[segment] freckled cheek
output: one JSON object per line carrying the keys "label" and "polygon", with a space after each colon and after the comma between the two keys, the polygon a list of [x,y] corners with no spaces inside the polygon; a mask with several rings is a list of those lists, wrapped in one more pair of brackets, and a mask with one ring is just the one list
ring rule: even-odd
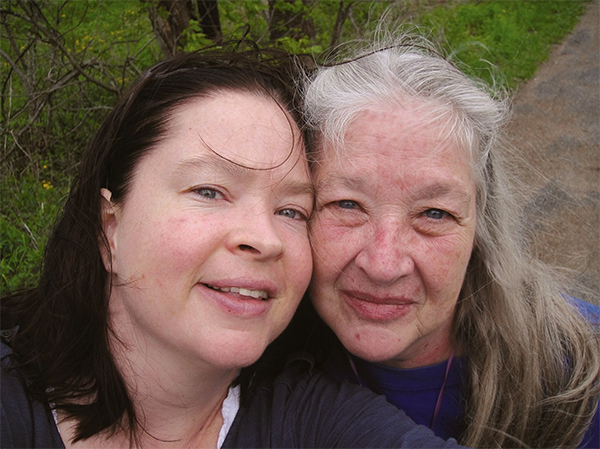
{"label": "freckled cheek", "polygon": [[286,245],[287,263],[285,267],[287,279],[291,279],[290,283],[303,294],[307,287],[310,281],[313,269],[313,259],[310,245],[307,238],[307,240],[294,243],[293,241],[288,241]]}
{"label": "freckled cheek", "polygon": [[437,245],[427,249],[427,256],[423,261],[422,266],[427,270],[428,288],[430,293],[446,299],[450,298],[455,299],[457,298],[463,283],[467,266],[472,250],[472,246],[467,240],[459,243],[453,242],[446,244]]}
{"label": "freckled cheek", "polygon": [[313,257],[313,269],[311,282],[308,291],[318,305],[324,297],[324,291],[328,291],[333,285],[339,274],[340,270],[339,257],[338,250],[340,250],[338,243],[344,234],[342,231],[331,226],[327,226],[322,220],[318,220],[311,226],[309,234],[311,242]]}
{"label": "freckled cheek", "polygon": [[313,251],[313,261],[314,267],[313,280],[321,284],[330,283],[334,282],[342,271],[355,256],[356,252],[356,247],[354,234],[351,230],[333,227],[325,227],[325,226],[311,234],[311,238]]}
{"label": "freckled cheek", "polygon": [[342,235],[344,233],[344,229],[338,226],[335,226],[331,221],[324,218],[324,213],[322,212],[317,217],[311,224],[309,228],[309,233],[310,237],[313,242],[317,241],[321,245],[325,242],[329,240],[333,237]]}
{"label": "freckled cheek", "polygon": [[199,256],[206,251],[210,241],[206,236],[215,230],[210,223],[197,221],[187,217],[175,217],[161,223],[157,223],[154,234],[153,241],[148,243],[156,247],[156,257],[166,269],[170,271],[183,269],[199,262]]}

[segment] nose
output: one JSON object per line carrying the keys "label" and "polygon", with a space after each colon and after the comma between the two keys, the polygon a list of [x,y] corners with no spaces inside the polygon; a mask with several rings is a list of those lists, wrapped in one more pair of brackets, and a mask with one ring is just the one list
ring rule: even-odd
{"label": "nose", "polygon": [[415,269],[415,263],[412,254],[412,248],[411,238],[409,234],[410,230],[405,228],[398,220],[388,219],[373,223],[371,235],[366,239],[363,247],[355,258],[355,263],[375,284],[388,285],[409,274]]}
{"label": "nose", "polygon": [[239,225],[235,231],[230,234],[229,245],[231,251],[259,260],[278,259],[283,255],[284,247],[283,241],[277,229],[275,221],[275,215],[255,210],[249,215],[241,219]]}

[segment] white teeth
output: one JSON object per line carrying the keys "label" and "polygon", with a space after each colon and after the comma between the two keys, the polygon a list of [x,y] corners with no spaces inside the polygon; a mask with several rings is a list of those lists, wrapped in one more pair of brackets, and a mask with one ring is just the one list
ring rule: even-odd
{"label": "white teeth", "polygon": [[236,293],[242,296],[247,296],[255,298],[268,299],[268,294],[266,291],[252,290],[247,289],[243,288],[232,287],[228,288],[226,287],[220,288],[207,284],[211,288],[219,291]]}

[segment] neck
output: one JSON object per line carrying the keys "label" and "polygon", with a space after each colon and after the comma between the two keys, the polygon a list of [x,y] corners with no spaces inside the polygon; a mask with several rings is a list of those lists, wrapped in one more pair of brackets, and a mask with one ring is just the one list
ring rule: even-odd
{"label": "neck", "polygon": [[237,374],[237,369],[221,369],[184,357],[179,357],[174,351],[161,351],[159,348],[127,344],[123,345],[117,342],[113,346],[117,366],[124,379],[140,425],[136,431],[142,447],[205,447],[205,444],[199,445],[199,441],[210,442],[209,446],[216,447],[217,438],[222,422],[221,408],[231,383]]}
{"label": "neck", "polygon": [[76,421],[59,417],[58,427],[63,441],[67,449],[98,449],[102,448],[121,449],[127,449],[132,447],[155,448],[216,448],[220,431],[223,424],[222,404],[227,394],[227,390],[221,397],[212,398],[211,403],[205,402],[198,407],[186,408],[183,404],[179,406],[164,406],[158,411],[140,404],[136,404],[136,408],[140,425],[135,428],[133,441],[129,429],[120,429],[113,433],[104,432],[95,435],[85,440],[73,443]]}
{"label": "neck", "polygon": [[183,448],[216,447],[219,432],[223,424],[223,420],[221,412],[223,402],[227,394],[227,388],[221,395],[213,395],[209,398],[200,398],[193,404],[174,406],[160,405],[151,409],[154,404],[147,406],[142,405],[138,408],[143,408],[143,416],[144,422],[142,430],[138,431],[139,446],[146,448]]}
{"label": "neck", "polygon": [[[115,357],[120,372],[123,377],[136,413],[137,426],[131,433],[128,424],[114,433],[102,432],[85,440],[71,443],[75,434],[76,421],[60,416],[58,426],[64,443],[67,448],[129,448],[133,446],[148,448],[183,448],[216,447],[219,433],[223,423],[222,404],[228,393],[230,385],[238,371],[233,370],[225,371],[192,369],[181,364],[177,365],[168,360],[148,357],[142,358],[122,352]],[[132,433],[135,439],[131,441]]]}
{"label": "neck", "polygon": [[460,355],[460,348],[452,337],[451,327],[446,328],[430,337],[424,337],[419,342],[393,358],[388,360],[377,362],[393,368],[404,369],[411,369],[435,365],[443,362],[449,359],[451,355]]}
{"label": "neck", "polygon": [[111,326],[115,331],[111,336],[110,346],[117,369],[122,377],[135,412],[135,428],[131,430],[129,422],[124,421],[115,433],[102,432],[82,442],[71,445],[73,423],[68,421],[60,423],[59,427],[65,443],[70,447],[95,447],[128,448],[132,445],[147,448],[215,447],[223,421],[221,410],[230,385],[237,373],[237,367],[224,367],[215,365],[199,359],[195,352],[151,335],[131,323],[123,312],[114,306],[111,310]]}

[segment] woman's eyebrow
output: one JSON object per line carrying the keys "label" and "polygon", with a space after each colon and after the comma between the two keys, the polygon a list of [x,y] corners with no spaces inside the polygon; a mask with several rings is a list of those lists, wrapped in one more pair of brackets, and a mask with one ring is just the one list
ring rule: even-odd
{"label": "woman's eyebrow", "polygon": [[284,188],[286,193],[293,195],[304,195],[314,197],[315,195],[315,188],[313,184],[309,181],[305,182],[295,181],[291,181],[286,184]]}
{"label": "woman's eyebrow", "polygon": [[[235,178],[245,178],[269,169],[263,168],[245,167],[237,163],[228,160],[216,154],[209,153],[200,155],[181,161],[175,166],[174,171],[175,175],[183,175],[190,173],[224,172]],[[284,189],[287,194],[315,196],[315,188],[311,180],[303,181],[292,180],[286,176],[276,184],[280,186]]]}
{"label": "woman's eyebrow", "polygon": [[204,154],[183,160],[177,163],[174,169],[174,174],[181,174],[212,171],[224,171],[236,177],[242,176],[246,176],[251,169],[227,160],[219,155],[210,153],[211,154]]}
{"label": "woman's eyebrow", "polygon": [[365,184],[362,180],[354,177],[349,177],[344,175],[336,174],[330,174],[317,182],[315,187],[317,191],[322,189],[329,188],[335,185],[341,185],[341,186],[355,190],[362,190]]}
{"label": "woman's eyebrow", "polygon": [[[466,205],[470,204],[473,196],[468,190],[459,184],[452,182],[442,182],[440,183],[434,183],[416,188],[409,186],[405,186],[413,199],[419,199],[446,197]],[[341,186],[356,191],[365,191],[367,182],[361,178],[351,177],[335,173],[327,176],[317,182],[316,187],[316,192],[335,186]]]}
{"label": "woman's eyebrow", "polygon": [[436,198],[445,197],[466,205],[470,204],[473,196],[465,187],[457,183],[451,182],[442,182],[423,186],[416,189],[411,189],[411,195],[417,199]]}

